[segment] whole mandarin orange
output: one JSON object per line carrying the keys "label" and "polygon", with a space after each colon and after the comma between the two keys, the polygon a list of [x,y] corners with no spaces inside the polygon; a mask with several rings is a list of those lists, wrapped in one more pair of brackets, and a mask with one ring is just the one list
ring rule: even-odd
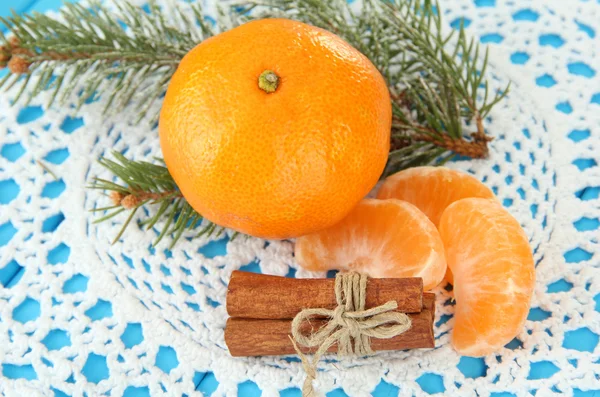
{"label": "whole mandarin orange", "polygon": [[389,93],[383,77],[368,59],[336,35],[309,25],[285,19],[266,19],[250,22],[206,40],[190,51],[181,62],[170,83],[161,112],[159,127],[161,146],[168,169],[186,199],[194,209],[216,224],[259,237],[280,239],[303,235],[327,228],[340,221],[376,184],[385,166],[389,149],[391,122],[391,107]]}

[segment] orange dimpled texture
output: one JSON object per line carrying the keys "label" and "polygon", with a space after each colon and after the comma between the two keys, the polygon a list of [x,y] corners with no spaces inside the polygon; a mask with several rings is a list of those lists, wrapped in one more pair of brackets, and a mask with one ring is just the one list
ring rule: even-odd
{"label": "orange dimpled texture", "polygon": [[380,278],[403,277],[423,277],[424,289],[429,290],[436,286],[443,278],[446,268],[443,245],[437,230],[428,218],[412,204],[395,199],[383,200],[365,199],[358,204],[344,220],[334,226],[314,234],[298,238],[296,242],[295,256],[299,264],[306,269],[316,271],[335,269],[354,270],[365,273],[372,277]]}
{"label": "orange dimpled texture", "polygon": [[453,203],[444,212],[440,220],[439,229],[445,248],[447,263],[454,276],[454,296],[456,301],[455,322],[451,343],[458,353],[470,356],[485,356],[501,348],[519,334],[522,329],[528,314],[535,281],[535,267],[527,237],[517,221],[495,200],[476,198],[468,198]]}
{"label": "orange dimpled texture", "polygon": [[407,169],[399,172],[387,178],[380,188],[377,197],[381,199],[394,198],[410,202],[416,206],[427,215],[437,227],[443,212],[449,205],[458,200],[471,197],[490,198],[495,197],[492,191],[475,177],[463,172],[443,167],[435,167],[425,166]]}
{"label": "orange dimpled texture", "polygon": [[[321,230],[340,221],[376,184],[385,166],[389,149],[391,121],[391,105],[387,86],[382,76],[368,59],[336,35],[315,27],[286,19],[266,19],[251,22],[205,40],[184,57],[170,83],[161,112],[159,126],[161,146],[168,169],[186,199],[194,209],[213,222],[247,234],[267,238],[290,238]],[[279,84],[268,93],[258,81],[266,71]]]}

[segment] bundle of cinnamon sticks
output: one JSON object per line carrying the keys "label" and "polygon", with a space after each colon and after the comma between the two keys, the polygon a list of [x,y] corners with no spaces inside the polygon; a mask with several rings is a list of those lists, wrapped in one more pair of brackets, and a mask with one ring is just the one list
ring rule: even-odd
{"label": "bundle of cinnamon sticks", "polygon": [[[290,339],[292,319],[301,311],[308,308],[320,308],[333,309],[337,306],[333,279],[295,279],[244,272],[233,271],[227,294],[227,311],[230,317],[227,322],[225,332],[225,341],[232,356],[253,356],[286,355],[295,353],[294,347]],[[398,306],[396,311],[409,314],[412,324],[408,331],[389,339],[371,339],[371,347],[374,351],[389,350],[399,350],[434,347],[433,323],[435,316],[435,295],[431,293],[424,293],[422,279],[418,278],[396,278],[392,279],[368,279],[365,309],[382,305],[389,301],[396,301]],[[302,332],[313,332],[326,324],[327,319],[302,323]],[[314,353],[314,349],[300,346],[302,353]],[[337,344],[328,349],[331,353],[337,351]]]}

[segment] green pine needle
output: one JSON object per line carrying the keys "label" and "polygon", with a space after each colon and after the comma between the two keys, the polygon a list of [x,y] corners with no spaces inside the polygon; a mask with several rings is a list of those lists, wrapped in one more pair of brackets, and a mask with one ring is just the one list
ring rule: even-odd
{"label": "green pine needle", "polygon": [[169,248],[173,247],[186,231],[197,231],[196,237],[203,236],[210,236],[216,232],[218,237],[225,230],[211,222],[201,226],[203,217],[192,208],[182,196],[175,182],[164,165],[157,165],[149,162],[129,160],[118,152],[112,152],[114,160],[102,158],[99,163],[121,180],[124,184],[117,183],[96,177],[89,188],[111,192],[111,198],[115,205],[100,208],[92,209],[93,212],[107,212],[103,217],[97,219],[94,223],[102,223],[130,209],[129,215],[112,244],[116,243],[133,220],[136,213],[141,207],[146,206],[157,209],[154,214],[144,219],[138,220],[138,226],[152,231],[161,219],[165,221],[159,230],[159,234],[154,242],[155,246],[168,235],[173,236]]}
{"label": "green pine needle", "polygon": [[[97,0],[93,0],[89,6],[78,4],[66,3],[60,12],[63,22],[39,13],[0,17],[0,25],[7,26],[18,40],[19,50],[27,50],[19,56],[31,63],[29,67],[30,73],[24,78],[17,74],[9,74],[0,84],[0,88],[8,88],[20,83],[21,88],[15,99],[15,103],[22,102],[27,103],[43,91],[52,91],[46,106],[65,103],[74,92],[79,96],[78,105],[82,105],[97,94],[107,99],[105,110],[122,109],[130,105],[138,114],[137,121],[145,117],[155,103],[165,92],[169,81],[183,56],[198,43],[216,33],[204,17],[199,2],[191,6],[192,12],[184,12],[179,6],[171,5],[168,10],[162,10],[154,1],[150,1],[148,12],[127,2],[116,2],[117,10],[111,11]],[[40,77],[35,84],[30,77],[35,74]],[[23,95],[26,88],[31,88],[28,98]],[[7,39],[0,36],[0,41],[7,45]],[[158,114],[152,114],[151,121],[155,121]],[[176,25],[173,20],[181,22]]]}

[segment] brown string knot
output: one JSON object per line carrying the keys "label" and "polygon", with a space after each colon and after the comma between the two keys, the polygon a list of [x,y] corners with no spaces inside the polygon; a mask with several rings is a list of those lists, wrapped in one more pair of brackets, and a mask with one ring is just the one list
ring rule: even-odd
{"label": "brown string knot", "polygon": [[[365,310],[366,293],[368,277],[363,274],[353,273],[337,274],[335,282],[335,292],[337,307],[332,310],[320,308],[306,309],[297,314],[292,323],[291,330],[293,338],[291,339],[295,349],[302,361],[307,377],[304,383],[302,392],[304,397],[310,396],[314,391],[312,382],[316,379],[317,371],[317,364],[323,354],[332,346],[337,343],[338,347],[338,356],[365,356],[373,354],[370,344],[370,338],[388,339],[406,332],[411,326],[411,320],[406,314],[393,311],[397,308],[397,301],[390,301],[380,306]],[[300,333],[300,326],[306,321],[323,317],[329,318],[328,323],[320,329],[308,335]],[[298,344],[307,347],[318,347],[313,359],[310,363],[306,356],[298,349]]]}

